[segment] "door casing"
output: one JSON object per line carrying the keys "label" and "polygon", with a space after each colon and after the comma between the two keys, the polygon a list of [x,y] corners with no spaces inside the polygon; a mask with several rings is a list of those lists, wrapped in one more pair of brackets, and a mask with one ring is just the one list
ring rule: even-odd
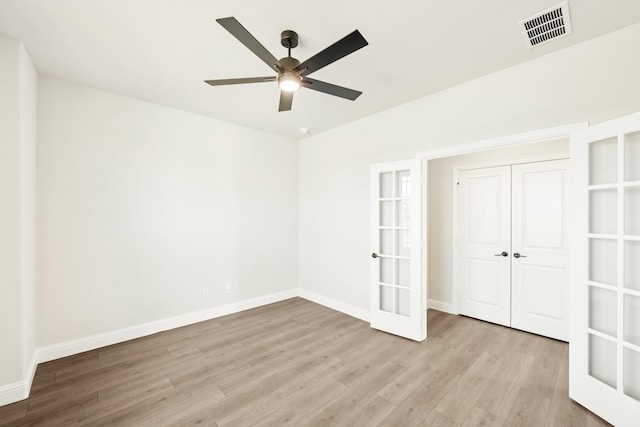
{"label": "door casing", "polygon": [[[568,138],[571,133],[589,126],[589,121],[583,121],[562,126],[487,139],[465,144],[461,144],[434,149],[418,153],[416,157],[422,160],[422,231],[421,241],[422,245],[422,275],[427,291],[427,307],[453,314],[459,314],[457,309],[455,291],[455,284],[452,290],[452,303],[433,302],[429,299],[428,292],[429,287],[428,276],[428,261],[427,244],[428,238],[427,215],[429,203],[428,190],[428,161],[448,157],[519,145],[539,142],[564,137]],[[455,246],[452,251],[452,258],[455,253]],[[511,162],[512,165],[518,162]],[[453,240],[455,244],[455,235]]]}

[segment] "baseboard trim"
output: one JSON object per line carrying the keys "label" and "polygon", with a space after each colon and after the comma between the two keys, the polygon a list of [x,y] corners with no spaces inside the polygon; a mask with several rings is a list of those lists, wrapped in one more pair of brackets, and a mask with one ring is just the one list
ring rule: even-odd
{"label": "baseboard trim", "polygon": [[24,380],[2,386],[0,386],[0,406],[6,405],[12,403],[22,400],[28,397],[30,393],[31,387],[37,366],[37,349],[32,355],[31,361],[28,366]]}
{"label": "baseboard trim", "polygon": [[32,356],[30,363],[27,369],[26,376],[24,381],[25,385],[25,398],[29,396],[34,377],[37,369],[38,363],[38,356],[39,350],[35,349]]}
{"label": "baseboard trim", "polygon": [[428,299],[427,304],[427,305],[429,309],[433,309],[447,313],[456,315],[459,314],[455,311],[452,303],[445,302],[438,300],[432,299]]}
{"label": "baseboard trim", "polygon": [[369,311],[354,306],[305,289],[298,288],[298,296],[307,300],[327,307],[340,312],[367,322],[370,320]]}
{"label": "baseboard trim", "polygon": [[25,381],[21,381],[9,384],[0,387],[0,406],[1,406],[16,402],[24,399],[28,396],[25,385]]}
{"label": "baseboard trim", "polygon": [[37,361],[41,363],[106,346],[142,337],[156,333],[212,319],[250,309],[295,297],[299,294],[295,288],[287,291],[280,292],[230,304],[150,322],[135,326],[108,332],[45,347],[39,349]]}

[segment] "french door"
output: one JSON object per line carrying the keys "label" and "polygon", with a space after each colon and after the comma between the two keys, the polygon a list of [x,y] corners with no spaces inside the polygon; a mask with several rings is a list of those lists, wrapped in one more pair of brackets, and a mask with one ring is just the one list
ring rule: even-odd
{"label": "french door", "polygon": [[640,113],[585,129],[571,134],[572,191],[571,238],[571,282],[570,397],[611,423],[620,426],[638,425],[640,418]]}
{"label": "french door", "polygon": [[569,339],[569,296],[567,220],[568,163],[565,159],[462,171],[458,176],[458,250],[456,262],[460,272],[457,276],[460,314],[566,341]]}
{"label": "french door", "polygon": [[421,215],[421,166],[419,158],[418,159],[371,165],[371,256],[371,296],[370,323],[373,328],[418,341],[426,339],[426,287],[421,276]]}

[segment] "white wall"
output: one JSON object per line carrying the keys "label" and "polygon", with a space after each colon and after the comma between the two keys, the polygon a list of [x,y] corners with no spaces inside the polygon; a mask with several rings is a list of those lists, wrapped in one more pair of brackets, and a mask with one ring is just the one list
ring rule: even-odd
{"label": "white wall", "polygon": [[0,390],[0,404],[15,391],[19,397],[25,389],[13,384],[25,380],[33,356],[35,329],[34,294],[35,280],[35,183],[36,73],[25,49],[19,41],[0,34],[0,349]]}
{"label": "white wall", "polygon": [[369,167],[371,163],[411,158],[421,151],[505,135],[516,134],[589,120],[598,122],[640,110],[640,23],[593,40],[466,83],[304,140],[299,146],[299,286],[361,309],[369,309],[369,290]]}
{"label": "white wall", "polygon": [[21,185],[22,189],[21,202],[22,219],[21,230],[21,268],[23,295],[22,293],[23,321],[23,370],[26,381],[30,383],[34,372],[30,372],[36,347],[36,323],[37,319],[36,306],[36,172],[37,114],[37,86],[38,78],[37,73],[24,46],[20,43],[20,120],[19,124],[21,136]]}
{"label": "white wall", "polygon": [[20,208],[21,192],[20,179],[19,80],[19,42],[0,36],[0,189],[0,286],[2,286],[2,298],[0,298],[0,333],[3,350],[0,354],[0,385],[11,383],[22,379],[22,309],[21,301],[22,295],[20,263],[21,259],[20,246],[21,215]]}
{"label": "white wall", "polygon": [[[127,327],[257,297],[297,287],[297,145],[295,141],[219,122],[211,119],[48,78],[39,79],[37,176],[38,194],[37,236],[38,252],[38,347],[43,347]],[[226,295],[225,284],[230,283],[233,291]],[[203,298],[202,289],[209,288],[209,298]]]}
{"label": "white wall", "polygon": [[452,251],[453,243],[452,239],[453,227],[453,168],[484,166],[494,164],[507,164],[521,160],[535,159],[547,156],[561,155],[569,153],[569,142],[567,138],[525,144],[509,147],[432,160],[428,162],[428,194],[433,203],[429,203],[427,216],[428,220],[428,298],[439,303],[450,304],[452,300]]}

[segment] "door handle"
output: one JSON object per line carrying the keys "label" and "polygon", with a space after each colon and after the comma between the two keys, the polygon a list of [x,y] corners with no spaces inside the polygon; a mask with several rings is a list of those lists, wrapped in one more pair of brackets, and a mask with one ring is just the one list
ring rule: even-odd
{"label": "door handle", "polygon": [[512,255],[516,258],[524,257],[528,257],[527,256],[521,255],[522,254],[516,252],[517,253],[515,253]]}
{"label": "door handle", "polygon": [[499,256],[506,257],[508,256],[508,252],[504,251],[499,254],[495,254],[494,256]]}
{"label": "door handle", "polygon": [[373,252],[371,255],[371,257],[375,259],[376,257],[377,259],[379,255],[377,253]]}

